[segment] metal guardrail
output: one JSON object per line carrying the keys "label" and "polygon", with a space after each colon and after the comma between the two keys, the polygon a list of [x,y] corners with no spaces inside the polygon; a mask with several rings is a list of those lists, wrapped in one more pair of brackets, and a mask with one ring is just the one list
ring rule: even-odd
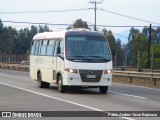
{"label": "metal guardrail", "polygon": [[[160,73],[150,72],[141,72],[129,71],[125,71],[113,70],[112,73],[113,71],[113,75],[118,76],[122,76],[129,77],[130,81],[131,84],[132,82],[132,78],[135,77],[150,78],[152,81],[153,79],[154,85],[155,87],[156,85],[157,80],[160,80]],[[17,70],[22,71],[20,70],[25,71],[29,71],[29,65],[17,64],[7,64],[9,63],[3,64],[5,63],[0,63],[0,68],[3,69]]]}
{"label": "metal guardrail", "polygon": [[29,71],[29,65],[17,64],[9,64],[5,63],[7,64],[1,63],[0,64],[0,69],[5,69],[14,70],[25,71]]}
{"label": "metal guardrail", "polygon": [[[150,72],[153,70],[150,69],[139,69],[139,70],[136,68],[127,68],[127,71],[132,71],[145,72]],[[126,71],[124,67],[116,67],[118,68],[113,68],[113,70],[118,71]],[[152,71],[157,73],[160,72],[160,69],[152,69],[154,70]]]}
{"label": "metal guardrail", "polygon": [[153,79],[154,85],[155,87],[156,85],[156,81],[159,80],[160,80],[160,73],[145,72],[141,72],[129,71],[119,71],[113,70],[113,75],[124,76],[131,78],[130,79],[130,83],[132,83],[132,77],[138,77],[147,78],[151,78],[152,81]]}

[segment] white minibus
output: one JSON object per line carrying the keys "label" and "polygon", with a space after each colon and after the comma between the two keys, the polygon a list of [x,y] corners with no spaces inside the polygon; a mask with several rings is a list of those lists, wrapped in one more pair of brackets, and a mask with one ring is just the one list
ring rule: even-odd
{"label": "white minibus", "polygon": [[38,81],[38,86],[41,88],[47,88],[53,83],[58,85],[58,91],[63,94],[67,89],[71,87],[82,88],[99,88],[100,93],[107,93],[108,89],[112,82],[112,58],[109,45],[107,39],[99,32],[91,31],[84,29],[73,29],[69,30],[58,30],[51,32],[38,33],[34,37],[31,45],[30,64],[30,75],[32,79]]}

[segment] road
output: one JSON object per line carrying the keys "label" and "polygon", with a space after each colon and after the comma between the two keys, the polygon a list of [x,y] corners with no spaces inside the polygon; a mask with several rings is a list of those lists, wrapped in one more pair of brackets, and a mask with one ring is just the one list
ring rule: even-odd
{"label": "road", "polygon": [[[109,87],[108,93],[104,95],[99,93],[99,89],[94,88],[94,89],[71,90],[70,90],[63,94],[58,92],[57,86],[53,85],[47,89],[41,89],[37,87],[37,82],[32,80],[31,79],[28,72],[13,71],[5,70],[0,70],[0,111],[160,111],[160,90],[151,88],[133,86],[131,85],[126,85],[113,83],[113,85]],[[113,119],[141,119],[143,118],[131,117],[119,117]],[[96,120],[95,116],[92,120]],[[63,118],[57,118],[62,120]],[[50,118],[44,118],[47,119],[52,119]],[[64,118],[67,119],[72,119],[70,118]],[[91,118],[86,118],[89,120]],[[103,119],[107,118],[100,118]],[[83,118],[78,118],[81,119]],[[154,118],[157,119],[159,118]]]}

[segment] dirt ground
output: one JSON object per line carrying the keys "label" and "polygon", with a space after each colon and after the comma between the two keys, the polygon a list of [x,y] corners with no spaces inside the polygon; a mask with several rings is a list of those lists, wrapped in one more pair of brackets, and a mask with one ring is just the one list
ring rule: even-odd
{"label": "dirt ground", "polygon": [[146,78],[141,78],[133,77],[132,79],[132,83],[130,83],[130,78],[128,77],[124,77],[126,76],[122,77],[124,76],[113,76],[113,80],[112,78],[114,84],[115,83],[127,84],[140,86],[147,87],[160,89],[160,79],[156,79],[156,86],[154,86],[154,81],[150,79]]}

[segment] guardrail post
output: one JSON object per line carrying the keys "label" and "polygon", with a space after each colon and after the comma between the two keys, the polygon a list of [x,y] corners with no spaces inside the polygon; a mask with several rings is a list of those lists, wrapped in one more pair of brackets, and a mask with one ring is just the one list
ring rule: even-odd
{"label": "guardrail post", "polygon": [[20,55],[18,53],[18,58],[17,63],[19,63],[20,59]]}
{"label": "guardrail post", "polygon": [[130,83],[132,83],[132,76],[130,76]]}
{"label": "guardrail post", "polygon": [[2,57],[0,53],[0,63],[2,63]]}
{"label": "guardrail post", "polygon": [[15,63],[15,53],[13,56],[13,63]]}
{"label": "guardrail post", "polygon": [[154,86],[156,86],[156,78],[154,78],[153,82],[154,80]]}

